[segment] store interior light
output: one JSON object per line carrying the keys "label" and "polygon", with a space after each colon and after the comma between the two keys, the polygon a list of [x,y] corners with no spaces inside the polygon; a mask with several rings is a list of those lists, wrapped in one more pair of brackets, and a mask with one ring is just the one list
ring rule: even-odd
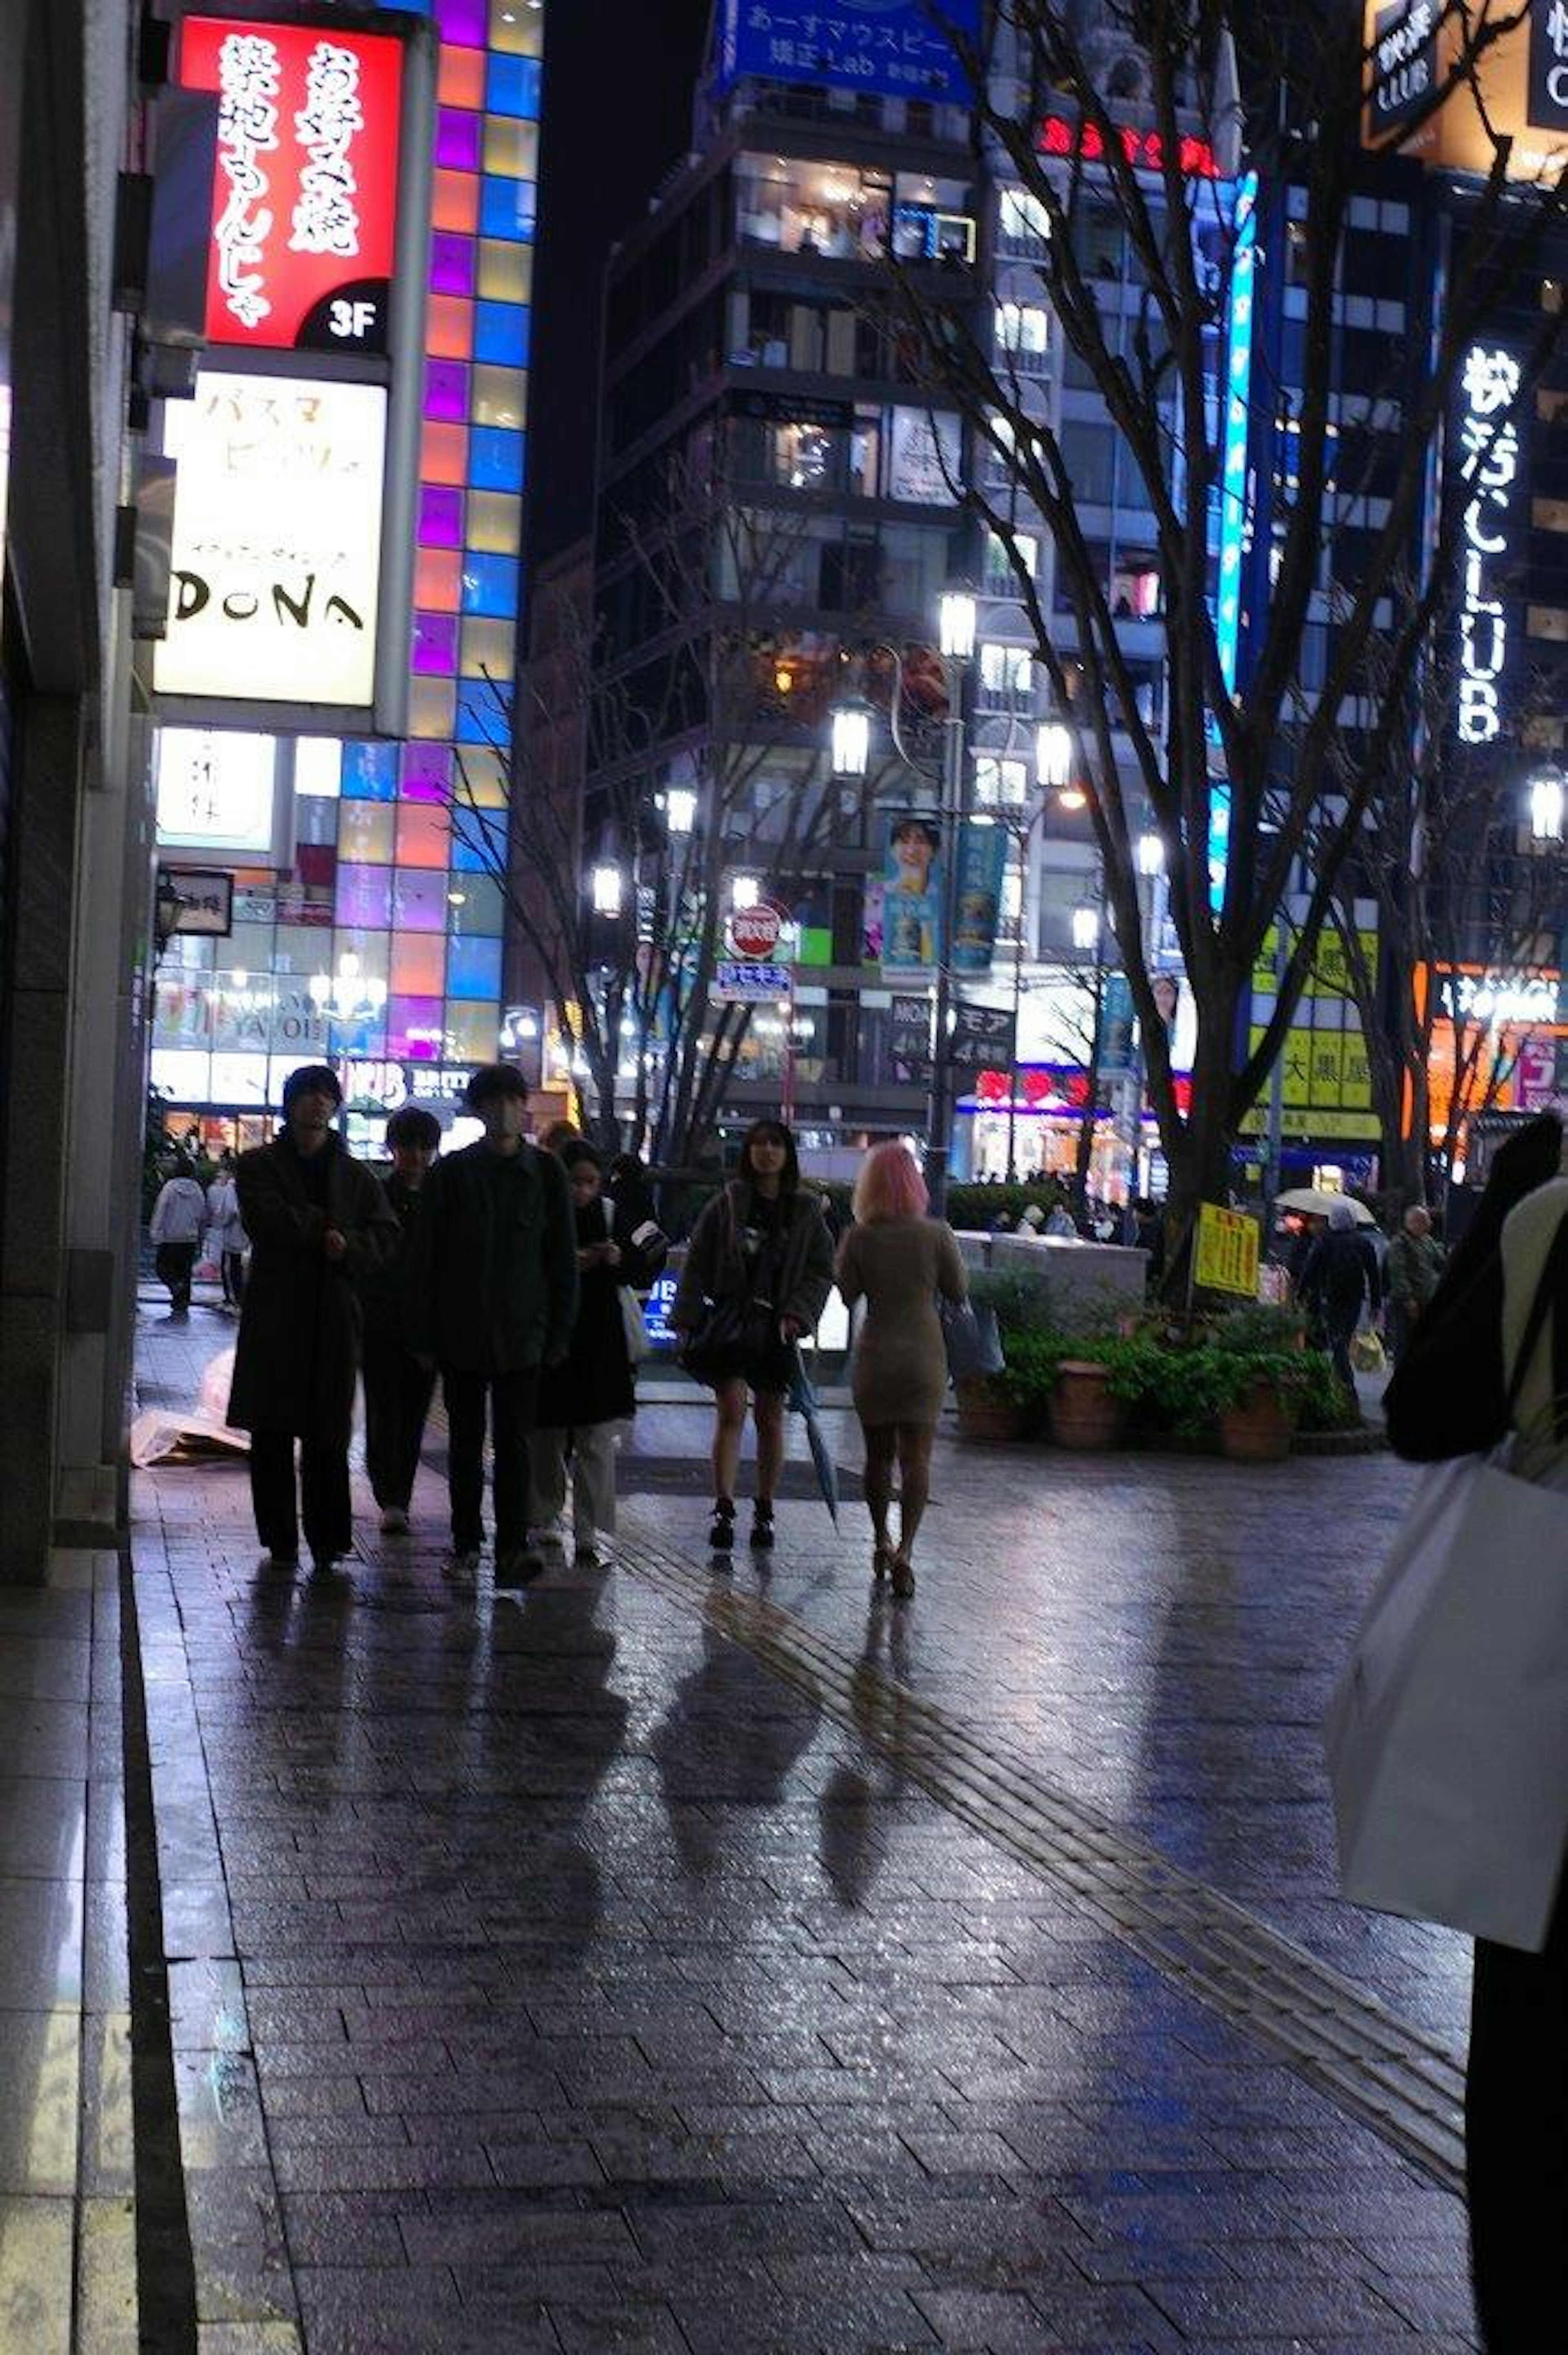
{"label": "store interior light", "polygon": [[1565,802],[1564,778],[1561,771],[1551,769],[1537,773],[1531,781],[1529,790],[1531,829],[1535,843],[1561,843],[1564,838]]}
{"label": "store interior light", "polygon": [[1072,774],[1073,741],[1071,731],[1061,721],[1044,721],[1039,726],[1036,741],[1036,779],[1043,787],[1063,794],[1069,788]]}
{"label": "store interior light", "polygon": [[972,593],[960,588],[942,592],[939,604],[939,649],[944,657],[968,661],[973,655],[976,638],[977,618],[977,602]]}
{"label": "store interior light", "polygon": [[1086,954],[1097,950],[1100,932],[1100,920],[1098,911],[1092,904],[1083,903],[1073,909],[1071,919],[1072,940],[1075,949]]}
{"label": "store interior light", "polygon": [[839,777],[863,779],[868,773],[870,754],[870,712],[861,704],[841,704],[833,706],[831,716],[831,752],[833,773]]}

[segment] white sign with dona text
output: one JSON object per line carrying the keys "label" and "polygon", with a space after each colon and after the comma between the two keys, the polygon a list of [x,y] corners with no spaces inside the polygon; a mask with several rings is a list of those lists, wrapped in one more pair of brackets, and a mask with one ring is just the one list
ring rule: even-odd
{"label": "white sign with dona text", "polygon": [[167,404],[164,445],[177,464],[167,636],[155,648],[153,684],[160,696],[370,709],[374,700],[387,400],[381,386],[301,378],[201,370],[195,400]]}

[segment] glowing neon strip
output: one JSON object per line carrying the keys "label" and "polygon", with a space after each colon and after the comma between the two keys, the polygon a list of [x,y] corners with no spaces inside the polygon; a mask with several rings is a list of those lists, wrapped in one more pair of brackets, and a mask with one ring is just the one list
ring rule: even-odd
{"label": "glowing neon strip", "polygon": [[[1238,662],[1241,574],[1245,516],[1249,404],[1254,338],[1257,176],[1247,172],[1238,183],[1234,220],[1234,238],[1224,397],[1215,627],[1219,666],[1226,694],[1234,693]],[[1231,799],[1228,784],[1211,783],[1208,850],[1211,905],[1217,911],[1223,903],[1229,857]]]}

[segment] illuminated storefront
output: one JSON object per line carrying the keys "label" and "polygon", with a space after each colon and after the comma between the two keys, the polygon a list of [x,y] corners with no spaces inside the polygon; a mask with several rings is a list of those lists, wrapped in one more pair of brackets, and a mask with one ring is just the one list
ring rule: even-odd
{"label": "illuminated storefront", "polygon": [[[378,1143],[385,1110],[411,1099],[449,1112],[471,1067],[496,1056],[502,1012],[503,896],[486,864],[504,872],[505,795],[495,745],[508,723],[518,608],[544,10],[532,0],[404,0],[410,12],[433,18],[440,35],[406,739],[402,742],[319,735],[279,740],[270,848],[251,865],[243,847],[218,848],[225,826],[261,826],[255,738],[193,732],[180,746],[184,782],[169,781],[181,831],[159,836],[185,851],[207,847],[236,871],[234,930],[227,940],[175,939],[159,969],[151,1076],[183,1129],[198,1114],[211,1142],[256,1142],[268,1130],[284,1071],[303,1059],[329,1057],[345,1080],[351,1140]],[[461,761],[475,808],[455,841],[447,801]],[[206,793],[207,833],[191,817]]]}

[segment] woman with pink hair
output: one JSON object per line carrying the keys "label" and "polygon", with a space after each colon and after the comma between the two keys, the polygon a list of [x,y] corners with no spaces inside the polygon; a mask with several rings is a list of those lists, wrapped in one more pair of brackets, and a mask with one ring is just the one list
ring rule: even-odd
{"label": "woman with pink hair", "polygon": [[[853,1196],[855,1224],[842,1241],[837,1262],[837,1284],[847,1305],[863,1297],[868,1312],[856,1342],[852,1372],[853,1397],[865,1439],[865,1490],[874,1529],[874,1578],[879,1582],[890,1573],[894,1596],[903,1599],[914,1593],[913,1547],[928,1496],[931,1447],[948,1382],[945,1339],[935,1303],[938,1293],[955,1304],[967,1297],[967,1282],[955,1235],[945,1221],[929,1218],[927,1188],[911,1149],[900,1141],[889,1141],[873,1147],[863,1164]],[[900,1520],[896,1550],[888,1534],[895,1463],[899,1476]]]}

